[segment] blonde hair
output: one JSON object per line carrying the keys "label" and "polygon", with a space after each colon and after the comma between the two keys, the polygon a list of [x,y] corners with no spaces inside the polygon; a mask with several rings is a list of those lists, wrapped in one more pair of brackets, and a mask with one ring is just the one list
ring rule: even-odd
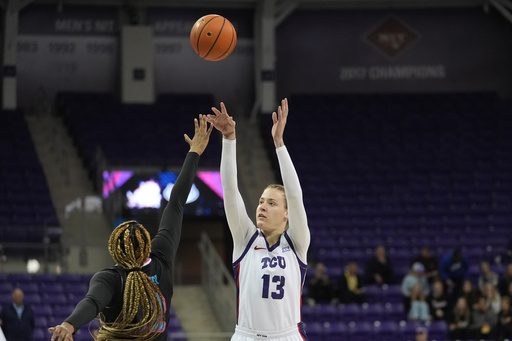
{"label": "blonde hair", "polygon": [[288,209],[287,204],[285,189],[286,188],[282,185],[278,184],[270,184],[264,189],[276,189],[282,192],[284,197],[284,206],[287,210]]}
{"label": "blonde hair", "polygon": [[[118,316],[114,322],[106,322],[100,313],[100,321],[101,325],[94,340],[102,341],[124,339],[151,340],[160,335],[156,331],[165,325],[165,303],[164,298],[158,286],[141,269],[148,258],[151,250],[151,242],[149,233],[143,226],[135,221],[128,221],[119,225],[112,233],[109,239],[108,248],[110,254],[118,266],[124,269],[128,272],[124,286],[122,308]],[[136,320],[138,312],[141,320]]]}

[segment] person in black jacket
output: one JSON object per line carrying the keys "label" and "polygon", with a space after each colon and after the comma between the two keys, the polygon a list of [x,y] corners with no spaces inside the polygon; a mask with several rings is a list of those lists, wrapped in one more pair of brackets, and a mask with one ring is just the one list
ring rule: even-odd
{"label": "person in black jacket", "polygon": [[185,141],[191,146],[172,191],[169,201],[164,211],[157,234],[151,241],[147,230],[140,224],[135,221],[128,221],[121,224],[112,232],[108,244],[109,252],[116,263],[115,267],[97,272],[92,278],[85,298],[79,302],[72,313],[62,324],[49,328],[52,335],[51,341],[73,341],[72,334],[99,315],[101,325],[93,339],[98,340],[118,340],[122,339],[141,340],[166,340],[168,325],[170,318],[170,305],[173,292],[173,282],[172,277],[175,258],[181,235],[184,206],[195,177],[200,156],[207,146],[213,126],[207,127],[206,117],[200,114],[199,121],[195,119],[195,134],[192,140],[185,134]]}
{"label": "person in black jacket", "polygon": [[32,341],[32,333],[34,329],[34,313],[30,305],[24,305],[24,292],[19,288],[15,288],[12,293],[12,303],[3,305],[0,315],[0,324],[5,337],[9,341]]}
{"label": "person in black jacket", "polygon": [[385,284],[395,284],[396,280],[393,266],[389,258],[386,253],[386,250],[384,246],[378,246],[375,251],[375,255],[367,262],[365,272],[365,284],[368,285],[376,284],[380,285]]}
{"label": "person in black jacket", "polygon": [[341,274],[338,280],[337,292],[337,296],[340,302],[344,304],[355,303],[361,304],[366,302],[366,297],[364,291],[362,277],[358,273],[358,264],[354,261],[350,261],[347,266],[345,271]]}

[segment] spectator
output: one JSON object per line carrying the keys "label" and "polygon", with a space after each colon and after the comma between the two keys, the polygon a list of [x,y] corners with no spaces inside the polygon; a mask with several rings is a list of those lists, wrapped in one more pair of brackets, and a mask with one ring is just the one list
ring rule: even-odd
{"label": "spectator", "polygon": [[496,289],[491,283],[487,283],[484,287],[482,294],[485,298],[487,303],[487,306],[496,314],[498,314],[501,308],[501,297],[497,290]]}
{"label": "spectator", "polygon": [[469,307],[472,309],[473,307],[477,302],[479,295],[478,291],[474,288],[473,282],[470,281],[472,280],[466,279],[463,283],[462,291],[460,295],[460,297],[464,297]]}
{"label": "spectator", "polygon": [[308,299],[309,304],[313,305],[319,303],[330,303],[333,298],[333,286],[329,276],[326,272],[326,267],[322,262],[318,262],[315,266],[315,272],[313,276],[308,283]]}
{"label": "spectator", "polygon": [[506,267],[505,271],[498,285],[499,293],[503,296],[504,296],[508,294],[508,287],[509,289],[511,282],[512,284],[512,263],[509,263]]}
{"label": "spectator", "polygon": [[472,339],[493,339],[494,337],[497,320],[497,316],[488,306],[485,297],[480,296],[473,310],[472,315],[472,322],[470,328],[470,334]]}
{"label": "spectator", "polygon": [[385,284],[396,284],[395,275],[393,266],[389,258],[386,253],[386,250],[384,246],[378,246],[375,251],[375,255],[367,262],[365,272],[365,284],[371,285],[372,284],[376,284],[380,285]]}
{"label": "spectator", "polygon": [[469,328],[471,321],[471,311],[464,297],[459,297],[448,320],[449,324],[449,336],[450,340],[467,340],[469,337]]}
{"label": "spectator", "polygon": [[480,266],[481,270],[481,272],[478,279],[478,287],[480,291],[483,291],[486,284],[490,283],[494,286],[498,286],[498,275],[494,272],[491,270],[490,263],[487,261],[482,261]]}
{"label": "spectator", "polygon": [[429,293],[429,285],[426,278],[423,276],[425,271],[424,267],[421,263],[417,262],[412,265],[410,272],[406,275],[402,281],[401,288],[402,293],[404,298],[404,311],[409,311],[410,307],[410,300],[411,292],[413,288],[416,284],[419,284],[424,296],[427,296]]}
{"label": "spectator", "polygon": [[12,303],[3,305],[0,315],[0,322],[5,338],[9,341],[28,341],[32,340],[32,333],[34,329],[34,312],[30,306],[24,304],[24,292],[19,288],[15,288],[12,293]]}
{"label": "spectator", "polygon": [[414,321],[428,322],[431,318],[429,311],[429,307],[426,301],[426,298],[421,286],[420,283],[416,283],[413,287],[410,294],[410,308],[408,311],[408,316],[409,320]]}
{"label": "spectator", "polygon": [[452,299],[456,299],[460,294],[462,290],[462,286],[463,282],[467,277],[469,267],[467,258],[460,248],[456,248],[453,252],[446,254],[441,260],[439,267],[439,272],[441,277],[445,282],[452,296]]}
{"label": "spectator", "polygon": [[430,284],[434,282],[434,280],[438,275],[439,260],[432,254],[429,246],[423,246],[419,255],[413,260],[413,264],[419,262],[424,266],[425,270],[424,276],[425,276]]}
{"label": "spectator", "polygon": [[449,302],[449,298],[444,288],[444,284],[442,280],[438,279],[433,282],[432,291],[427,300],[429,304],[430,313],[434,321],[435,320],[445,320],[447,319],[450,306]]}
{"label": "spectator", "polygon": [[358,264],[354,261],[348,262],[348,264],[344,273],[340,275],[338,282],[337,295],[336,295],[340,302],[345,304],[352,303],[356,303],[361,304],[365,302],[366,298],[362,284],[362,279],[358,272]]}
{"label": "spectator", "polygon": [[496,341],[502,341],[506,339],[512,339],[512,315],[511,302],[509,296],[504,296],[506,297],[502,297],[501,304],[501,310],[499,314],[498,313],[498,318],[496,330]]}
{"label": "spectator", "polygon": [[428,330],[424,327],[418,327],[415,332],[415,341],[428,341]]}

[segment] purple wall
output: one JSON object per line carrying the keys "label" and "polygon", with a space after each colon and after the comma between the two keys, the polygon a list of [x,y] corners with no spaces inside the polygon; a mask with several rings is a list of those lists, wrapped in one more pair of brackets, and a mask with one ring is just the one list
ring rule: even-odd
{"label": "purple wall", "polygon": [[[479,9],[444,10],[377,10],[295,11],[277,28],[277,64],[278,98],[294,93],[309,92],[327,93],[338,92],[404,92],[497,91],[504,96],[512,97],[512,26],[493,10],[488,14]],[[214,94],[217,102],[223,100],[235,112],[251,109],[253,101],[254,86],[253,12],[249,10],[230,10],[150,8],[145,21],[155,29],[155,86],[157,94],[167,92],[209,92]],[[85,7],[66,5],[60,13],[54,5],[29,5],[21,12],[18,45],[18,99],[21,107],[33,106],[38,97],[38,89],[43,87],[50,97],[61,90],[84,91],[119,91],[119,9],[112,7]],[[189,42],[190,28],[199,17],[210,13],[222,14],[233,22],[238,34],[238,44],[233,54],[221,62],[205,62],[193,52]]]}
{"label": "purple wall", "polygon": [[512,25],[492,10],[488,15],[480,9],[390,10],[296,11],[278,28],[277,35],[278,53],[277,72],[280,97],[293,93],[312,92],[324,93],[347,92],[439,92],[462,91],[497,91],[504,96],[512,97]]}

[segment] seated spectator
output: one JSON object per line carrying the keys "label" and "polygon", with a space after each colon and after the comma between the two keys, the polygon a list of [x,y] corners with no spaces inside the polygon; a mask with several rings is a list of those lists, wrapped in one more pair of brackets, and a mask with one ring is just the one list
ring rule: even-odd
{"label": "seated spectator", "polygon": [[497,322],[497,316],[488,306],[485,297],[480,296],[472,312],[472,322],[470,326],[470,335],[472,339],[493,339]]}
{"label": "seated spectator", "polygon": [[494,272],[491,270],[490,263],[486,261],[482,261],[480,266],[481,270],[481,272],[478,278],[478,287],[480,291],[484,291],[484,287],[487,283],[491,283],[494,287],[498,285],[498,275]]}
{"label": "seated spectator", "polygon": [[473,284],[470,279],[466,279],[463,283],[462,292],[461,291],[460,297],[464,297],[471,310],[477,302],[479,296],[480,296],[479,292],[475,289]]}
{"label": "seated spectator", "polygon": [[35,326],[35,321],[34,312],[30,304],[25,304],[23,291],[19,288],[15,288],[12,292],[12,301],[3,305],[0,310],[0,326],[6,340],[13,341],[28,341],[32,340],[31,335]]}
{"label": "seated spectator", "polygon": [[433,282],[432,291],[428,297],[427,300],[429,304],[430,313],[433,319],[437,321],[440,320],[446,320],[448,316],[450,305],[449,298],[447,294],[444,289],[444,284],[442,280],[438,279]]}
{"label": "seated spectator", "polygon": [[430,290],[429,285],[427,279],[423,276],[425,271],[424,267],[421,263],[417,262],[412,265],[410,272],[406,275],[402,281],[401,288],[402,293],[404,298],[404,311],[408,311],[410,308],[410,300],[411,292],[413,288],[416,284],[419,284],[424,296],[428,295]]}
{"label": "seated spectator", "polygon": [[333,298],[333,286],[329,276],[326,272],[326,268],[324,264],[318,261],[315,266],[315,273],[311,278],[308,283],[308,303],[313,305],[315,304],[330,303]]}
{"label": "seated spectator", "polygon": [[469,328],[471,321],[471,310],[467,304],[465,297],[459,297],[457,300],[452,312],[451,313],[448,320],[449,326],[449,336],[450,340],[466,340],[470,338]]}
{"label": "seated spectator", "polygon": [[432,254],[429,246],[423,246],[419,255],[414,258],[412,264],[419,262],[424,266],[425,270],[424,276],[425,276],[430,284],[433,283],[434,279],[438,276],[438,270],[439,262],[437,258]]}
{"label": "seated spectator", "polygon": [[484,287],[482,294],[485,298],[488,306],[495,314],[498,314],[501,308],[501,297],[494,285],[490,284],[492,283],[487,283]]}
{"label": "seated spectator", "polygon": [[428,332],[427,328],[423,327],[418,327],[415,332],[415,341],[428,341]]}
{"label": "seated spectator", "polygon": [[510,297],[506,296],[502,297],[501,304],[501,310],[499,314],[498,313],[498,318],[496,330],[496,341],[502,341],[506,339],[512,339],[512,313],[511,302]]}
{"label": "seated spectator", "polygon": [[511,282],[512,284],[512,263],[509,263],[506,267],[503,275],[499,282],[498,287],[499,294],[503,296],[508,295],[508,287],[509,289]]}
{"label": "seated spectator", "polygon": [[429,311],[429,307],[426,301],[426,298],[420,283],[416,283],[413,287],[410,293],[410,308],[408,311],[408,319],[412,321],[418,321],[425,322],[430,320],[431,318]]}
{"label": "seated spectator", "polygon": [[352,261],[348,263],[345,271],[339,277],[336,296],[340,303],[348,304],[349,303],[356,303],[361,304],[366,301],[366,297],[364,293],[364,289],[362,286],[362,279],[358,272],[358,266],[356,262]]}
{"label": "seated spectator", "polygon": [[376,284],[380,285],[385,284],[396,284],[395,275],[393,266],[389,258],[386,253],[386,250],[384,246],[378,246],[375,251],[375,255],[367,262],[365,270],[365,284],[369,285]]}
{"label": "seated spectator", "polygon": [[452,299],[456,299],[461,294],[463,281],[467,278],[469,266],[467,258],[460,248],[456,248],[453,252],[447,254],[441,259],[439,267],[439,273],[441,277],[445,282],[447,288],[450,292]]}

